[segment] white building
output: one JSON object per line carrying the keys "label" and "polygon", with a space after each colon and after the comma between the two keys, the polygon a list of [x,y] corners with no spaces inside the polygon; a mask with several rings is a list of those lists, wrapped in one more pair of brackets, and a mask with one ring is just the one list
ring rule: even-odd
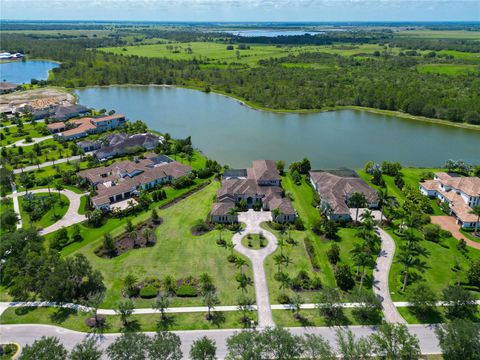
{"label": "white building", "polygon": [[440,201],[445,202],[449,205],[450,213],[457,219],[457,223],[463,228],[474,228],[478,218],[476,215],[470,213],[473,207],[480,205],[480,177],[466,177],[456,176],[443,172],[439,172],[434,175],[434,180],[427,180],[421,183],[419,188],[422,194],[434,198],[438,198]]}

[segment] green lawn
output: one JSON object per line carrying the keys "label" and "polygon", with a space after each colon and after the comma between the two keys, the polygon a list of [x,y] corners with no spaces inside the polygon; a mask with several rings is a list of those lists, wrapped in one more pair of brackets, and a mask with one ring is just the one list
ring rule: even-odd
{"label": "green lawn", "polygon": [[426,29],[422,30],[406,30],[400,31],[395,33],[395,36],[406,37],[422,38],[433,39],[455,39],[476,40],[480,40],[480,31],[451,30],[429,30]]}
{"label": "green lawn", "polygon": [[[465,281],[464,271],[468,269],[470,260],[480,257],[480,251],[467,246],[467,254],[463,255],[457,248],[458,240],[451,237],[443,240],[441,244],[427,241],[422,241],[421,245],[426,248],[429,254],[427,258],[422,258],[426,263],[426,268],[424,272],[418,274],[422,277],[416,281],[424,281],[432,290],[438,294],[447,286],[455,283],[458,281]],[[396,262],[398,254],[398,247],[402,240],[390,229],[386,229],[395,240],[397,247],[394,260],[389,276],[389,287],[394,301],[402,301],[406,300],[405,293],[401,292],[402,282],[402,278],[401,273],[402,269],[402,265]],[[454,267],[456,264],[460,265],[461,271],[455,270]]]}
{"label": "green lawn", "polygon": [[238,50],[236,45],[234,45],[234,50],[226,50],[227,44],[212,42],[191,42],[189,43],[157,44],[102,48],[101,50],[122,55],[131,55],[149,57],[163,57],[175,60],[191,60],[196,59],[222,66],[226,64],[244,64],[252,66],[256,65],[260,59],[261,60],[272,58],[285,57],[289,55],[297,55],[304,52],[322,52],[347,56],[367,54],[383,50],[382,46],[374,44],[332,46],[284,46],[278,47],[274,45],[262,45],[250,44],[250,49],[242,50]]}
{"label": "green lawn", "polygon": [[[277,326],[284,327],[321,327],[330,326],[330,325],[317,309],[300,309],[301,320],[297,320],[294,316],[294,312],[290,310],[273,310],[272,313],[273,318]],[[353,317],[352,313],[352,309],[344,309],[344,316],[337,325],[347,326],[348,325],[360,325],[358,321]],[[367,325],[377,325],[373,323]]]}
{"label": "green lawn", "polygon": [[[74,243],[63,249],[62,254],[67,255],[81,253],[87,256],[93,267],[100,270],[104,277],[107,290],[104,307],[113,307],[119,298],[122,285],[122,278],[129,272],[137,276],[140,281],[149,276],[153,276],[163,278],[169,274],[179,279],[190,275],[197,276],[204,272],[208,273],[213,277],[222,305],[235,305],[240,294],[235,279],[235,274],[239,271],[226,260],[229,251],[217,245],[218,230],[198,237],[192,236],[190,230],[197,219],[205,219],[210,210],[213,198],[220,185],[216,182],[211,182],[207,187],[172,206],[158,212],[165,222],[155,230],[157,241],[154,247],[132,250],[112,259],[99,258],[94,252],[101,244],[104,232],[109,232],[114,236],[119,235],[124,229],[126,218],[120,219],[110,219],[103,227],[95,229],[80,225],[82,235],[85,240],[79,243]],[[203,301],[199,298],[174,298],[171,306],[178,306],[201,305]],[[145,212],[135,217],[131,217],[133,224],[149,219],[150,212]],[[138,300],[138,306],[149,307],[152,300]],[[233,234],[226,230],[222,236],[228,240]],[[173,195],[167,189],[168,198],[172,199]],[[246,272],[252,277],[249,267]],[[48,240],[54,235],[48,234]],[[178,197],[180,192],[176,189]]]}
{"label": "green lawn", "polygon": [[80,205],[78,211],[79,214],[85,214],[86,212],[87,201],[88,199],[87,195],[85,195],[80,198]]}
{"label": "green lawn", "polygon": [[[436,172],[445,171],[444,169],[438,168],[403,168],[401,171],[403,175],[403,179],[406,185],[418,188],[422,173],[429,172]],[[394,178],[390,176],[384,175],[383,177],[385,181],[386,187],[389,195],[395,196],[401,204],[405,199],[405,194],[396,186],[394,182]],[[372,187],[378,190],[381,188],[371,183],[371,175],[367,174],[363,169],[356,169],[358,175],[368,183]]]}
{"label": "green lawn", "polygon": [[[445,307],[436,307],[433,312],[424,316],[419,317],[419,316],[415,314],[412,307],[397,307],[399,312],[409,324],[436,324],[441,322],[445,322],[447,319],[445,316]],[[480,322],[480,312],[478,311],[474,321]]]}
{"label": "green lawn", "polygon": [[422,73],[429,73],[447,75],[455,76],[466,75],[472,75],[480,71],[480,65],[453,64],[422,64],[417,66],[417,70]]}
{"label": "green lawn", "polygon": [[[44,324],[60,326],[68,329],[85,332],[91,331],[85,323],[86,319],[92,316],[91,314],[77,311],[70,309],[65,309],[26,307],[20,307],[18,308],[8,308],[0,317],[0,324]],[[169,314],[169,324],[168,329],[172,331],[179,330],[197,330],[220,329],[242,328],[241,318],[242,314],[238,312],[223,312],[219,314],[219,323],[214,323],[205,319],[206,313],[185,313]],[[133,315],[130,320],[134,327],[140,331],[155,331],[159,329],[158,324],[160,318],[160,314],[146,314],[142,315]],[[123,327],[118,315],[110,315],[106,317],[106,333],[117,333],[123,331]],[[257,320],[256,312],[250,312],[249,315],[253,320]]]}
{"label": "green lawn", "polygon": [[34,124],[28,123],[24,123],[22,129],[18,128],[18,126],[11,127],[7,128],[0,128],[0,132],[5,138],[2,140],[0,140],[0,147],[7,145],[12,144],[28,137],[34,138],[46,136],[40,132],[41,129],[47,127],[42,123]]}
{"label": "green lawn", "polygon": [[[19,197],[19,204],[23,227],[28,227],[33,226],[40,229],[43,229],[53,224],[64,216],[68,209],[69,205],[69,200],[64,194],[59,194],[52,189],[51,196],[56,198],[57,200],[53,207],[48,210],[39,220],[31,222],[29,215],[25,212],[23,208],[23,204],[27,201],[24,196]],[[49,196],[48,192],[42,193],[35,193],[34,196]],[[58,220],[54,219],[54,215],[58,215]],[[59,203],[58,199],[61,199],[62,203]]]}
{"label": "green lawn", "polygon": [[[258,250],[264,247],[265,247],[268,242],[268,240],[264,238],[260,239],[260,235],[258,234],[248,234],[242,238],[242,245],[249,249]],[[262,239],[263,245],[264,246],[261,246],[261,241]]]}

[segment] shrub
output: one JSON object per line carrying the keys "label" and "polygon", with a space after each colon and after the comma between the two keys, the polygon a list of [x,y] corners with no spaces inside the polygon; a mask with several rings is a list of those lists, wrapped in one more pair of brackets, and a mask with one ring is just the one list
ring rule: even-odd
{"label": "shrub", "polygon": [[197,292],[196,288],[192,285],[183,285],[179,286],[176,292],[176,295],[179,297],[195,297],[197,296]]}
{"label": "shrub", "polygon": [[139,293],[139,296],[146,299],[153,298],[157,296],[157,289],[152,285],[148,285],[143,287],[142,287]]}
{"label": "shrub", "polygon": [[209,177],[213,175],[213,169],[209,168],[202,168],[204,169],[200,169],[197,173],[197,175],[200,179],[204,179]]}
{"label": "shrub", "polygon": [[288,304],[290,303],[290,299],[288,295],[284,293],[280,293],[282,294],[278,295],[277,300],[280,304]]}
{"label": "shrub", "polygon": [[235,263],[237,259],[237,256],[234,254],[229,254],[227,257],[228,262],[233,263]]}
{"label": "shrub", "polygon": [[299,218],[297,217],[294,224],[297,231],[301,231],[305,230],[305,227],[303,221]]}

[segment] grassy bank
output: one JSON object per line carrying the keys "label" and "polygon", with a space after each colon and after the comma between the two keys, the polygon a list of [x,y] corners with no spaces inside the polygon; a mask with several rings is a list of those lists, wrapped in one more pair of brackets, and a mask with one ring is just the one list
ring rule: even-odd
{"label": "grassy bank", "polygon": [[[221,329],[242,328],[241,318],[242,314],[239,312],[216,312],[216,321],[210,321],[206,320],[206,313],[198,312],[194,313],[182,313],[168,314],[168,321],[161,323],[159,314],[131,315],[129,329],[140,331],[156,331],[160,329],[167,329],[171,331],[180,330],[208,330]],[[58,326],[72,330],[84,332],[91,332],[91,329],[85,324],[85,320],[92,316],[91,314],[70,309],[64,309],[33,307],[18,307],[16,308],[8,308],[0,317],[0,324],[41,324]],[[105,333],[118,333],[125,330],[118,315],[107,315],[106,320]],[[250,312],[249,315],[255,322],[257,319],[256,312]]]}

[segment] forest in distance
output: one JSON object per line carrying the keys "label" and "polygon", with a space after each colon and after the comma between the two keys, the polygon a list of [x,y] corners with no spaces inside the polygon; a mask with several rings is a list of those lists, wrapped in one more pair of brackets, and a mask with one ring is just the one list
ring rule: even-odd
{"label": "forest in distance", "polygon": [[[215,91],[236,97],[260,108],[284,111],[311,111],[346,106],[358,106],[386,110],[400,111],[412,115],[480,125],[480,41],[475,39],[398,37],[389,29],[361,29],[355,32],[335,32],[316,35],[309,35],[248,38],[209,30],[199,31],[184,27],[175,28],[119,26],[100,35],[88,36],[82,31],[66,34],[51,32],[45,33],[33,31],[29,33],[7,32],[2,35],[4,50],[25,52],[31,58],[49,59],[61,62],[61,66],[53,70],[48,84],[73,88],[95,85],[134,84],[161,84],[194,87],[208,92]],[[104,48],[116,48],[125,50],[127,46],[142,49],[153,44],[172,44],[172,49],[182,44],[188,49],[190,44],[223,44],[237,54],[238,61],[223,61],[211,56],[193,57],[177,60],[164,54],[150,57],[119,52],[115,53],[107,52]],[[284,54],[262,58],[254,63],[245,63],[242,59],[248,59],[250,48],[257,50],[265,46],[287,49]],[[323,51],[321,46],[334,46],[348,54]],[[362,47],[371,44],[378,46],[378,50],[363,52]],[[96,31],[99,25],[92,25]]]}

